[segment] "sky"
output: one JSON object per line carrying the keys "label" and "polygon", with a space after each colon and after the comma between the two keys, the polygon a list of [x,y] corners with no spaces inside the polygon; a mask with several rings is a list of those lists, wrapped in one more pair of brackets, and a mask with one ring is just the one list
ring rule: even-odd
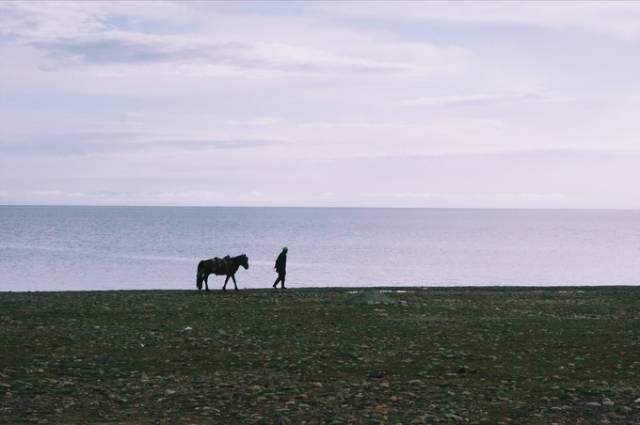
{"label": "sky", "polygon": [[246,206],[458,207],[481,208],[640,208],[640,3],[632,2],[386,2],[237,2],[149,2],[81,3],[0,2],[0,204]]}

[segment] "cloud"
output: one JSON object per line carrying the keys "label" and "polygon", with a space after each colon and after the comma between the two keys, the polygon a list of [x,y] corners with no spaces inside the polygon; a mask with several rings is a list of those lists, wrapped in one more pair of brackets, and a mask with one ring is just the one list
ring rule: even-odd
{"label": "cloud", "polygon": [[[123,190],[102,190],[72,191],[60,189],[31,190],[23,194],[22,202],[41,204],[96,205],[157,205],[198,206],[230,204],[230,206],[239,205],[250,205],[268,200],[270,194],[255,190],[236,194],[232,191],[203,189],[199,190],[143,190],[139,191]],[[0,191],[0,197],[4,195]]]}
{"label": "cloud", "polygon": [[405,161],[414,163],[426,160],[470,160],[497,159],[505,161],[517,160],[523,161],[539,159],[550,160],[556,159],[563,160],[569,159],[573,160],[586,159],[594,160],[601,159],[624,159],[635,160],[640,154],[640,149],[599,148],[563,147],[555,148],[550,147],[546,148],[532,148],[494,149],[455,151],[446,151],[430,153],[417,153],[406,155],[398,155],[380,154],[345,156],[340,160],[384,161],[401,163]]}
{"label": "cloud", "polygon": [[398,198],[420,199],[425,199],[430,198],[434,196],[434,194],[430,192],[402,192],[398,193],[395,193],[394,196]]}
{"label": "cloud", "polygon": [[239,68],[285,68],[285,64],[269,63],[255,54],[256,47],[250,44],[231,41],[225,42],[212,42],[197,34],[179,35],[149,34],[119,31],[98,31],[74,37],[49,37],[42,40],[24,40],[25,44],[45,52],[50,59],[67,63],[71,60],[80,64],[97,65],[155,64],[166,63],[229,65]]}
{"label": "cloud", "polygon": [[82,198],[86,196],[86,194],[82,192],[73,192],[57,189],[53,189],[51,190],[40,190],[31,192],[35,197],[47,199],[48,198],[54,198],[58,199],[69,198]]}
{"label": "cloud", "polygon": [[[12,8],[5,5],[4,9],[8,11],[11,21],[3,30],[5,34],[16,38],[16,42],[45,52],[50,59],[68,65],[70,61],[81,64],[100,65],[171,63],[178,63],[186,65],[210,65],[227,66],[238,69],[249,69],[290,72],[331,71],[338,72],[356,72],[360,71],[379,72],[401,71],[411,67],[406,63],[340,54],[323,48],[289,42],[243,41],[232,34],[228,35],[221,41],[212,42],[211,37],[204,32],[189,32],[169,34],[143,32],[132,30],[113,29],[103,23],[105,19],[92,10],[76,10],[81,22],[91,22],[85,25],[73,24],[67,29],[59,27],[52,29],[44,23],[47,13],[30,9]],[[50,19],[68,19],[67,15],[60,15],[55,10],[50,13]],[[50,63],[45,69],[52,68]],[[36,26],[35,32],[30,26]]]}
{"label": "cloud", "polygon": [[53,58],[68,59],[77,59],[87,63],[99,64],[112,63],[126,63],[159,62],[168,60],[174,58],[176,54],[162,48],[158,45],[137,43],[125,40],[111,39],[104,39],[92,41],[81,41],[75,40],[59,39],[59,40],[43,42],[33,42],[32,46],[45,51]]}
{"label": "cloud", "polygon": [[[316,17],[304,15],[298,16],[301,33],[292,39],[286,32],[278,36],[281,25],[289,22],[267,18],[257,19],[251,14],[240,17],[229,12],[228,8],[211,8],[203,12],[209,19],[192,19],[191,26],[177,26],[172,33],[165,33],[150,23],[148,6],[127,9],[127,14],[118,15],[120,4],[109,8],[102,4],[75,5],[69,8],[43,7],[38,8],[18,3],[0,5],[5,14],[4,18],[0,17],[0,31],[20,45],[32,47],[45,53],[51,62],[41,69],[54,69],[58,66],[82,65],[171,64],[194,68],[225,67],[237,70],[306,74],[370,73],[375,74],[424,72],[448,62],[460,60],[464,53],[460,48],[440,48],[422,43],[418,45],[391,43],[380,40],[363,39],[359,33],[329,28],[315,28],[304,23],[317,21]],[[267,27],[255,30],[239,31],[232,24],[244,27],[254,21],[258,25]],[[166,15],[163,24],[171,27],[172,22]],[[199,7],[193,6],[186,9],[193,14]],[[134,21],[140,21],[135,25],[129,24]]]}
{"label": "cloud", "polygon": [[22,140],[13,142],[0,139],[0,153],[19,155],[69,156],[107,153],[143,151],[174,151],[185,152],[211,150],[246,149],[259,148],[283,144],[284,141],[264,139],[244,139],[232,140],[200,139],[186,138],[182,139],[160,138],[156,135],[148,135],[137,133],[70,133],[68,134],[54,134],[29,136],[22,136]]}
{"label": "cloud", "polygon": [[260,127],[265,126],[269,126],[281,123],[284,119],[277,117],[272,117],[267,116],[263,117],[260,117],[243,120],[230,120],[229,124],[236,126],[256,126]]}
{"label": "cloud", "polygon": [[49,39],[45,41],[28,41],[27,44],[46,53],[47,57],[55,63],[46,65],[45,69],[50,69],[73,62],[78,64],[97,65],[173,64],[194,67],[218,66],[241,70],[257,70],[290,73],[321,73],[362,72],[375,73],[406,72],[414,70],[416,66],[409,63],[343,55],[315,47],[285,43],[274,43],[256,42],[246,43],[234,41],[215,43],[199,40],[199,36],[184,36],[146,35],[122,33],[103,33],[72,39],[67,38]]}
{"label": "cloud", "polygon": [[311,9],[316,8],[323,10],[328,17],[342,16],[354,19],[384,22],[394,22],[400,25],[411,22],[454,24],[467,25],[471,24],[491,26],[502,25],[515,25],[564,30],[583,31],[627,39],[636,39],[640,37],[640,5],[636,2],[620,1],[598,2],[576,2],[568,1],[550,2],[528,1],[513,3],[498,1],[479,2],[473,1],[441,2],[425,4],[418,2],[373,2],[364,7],[359,7],[351,2],[334,3],[330,6],[322,5],[312,5]]}
{"label": "cloud", "polygon": [[187,65],[221,65],[239,69],[296,72],[326,71],[331,72],[390,72],[407,70],[412,68],[407,64],[345,56],[314,48],[281,43],[244,43],[232,42],[215,44],[211,43],[182,43],[173,39],[173,45],[169,42],[161,40],[145,43],[124,39],[108,39],[80,41],[63,39],[52,42],[38,42],[31,45],[47,52],[50,57],[62,59],[78,59],[87,64],[114,64],[165,63],[176,62]]}
{"label": "cloud", "polygon": [[497,94],[483,94],[463,95],[441,96],[428,96],[399,101],[395,103],[402,106],[448,107],[465,106],[479,106],[495,104],[508,104],[517,103],[540,102],[570,101],[567,97],[564,98],[547,94],[529,92],[527,93]]}
{"label": "cloud", "polygon": [[525,192],[523,193],[500,193],[496,195],[497,198],[502,199],[509,201],[515,200],[528,202],[529,201],[544,201],[553,200],[553,201],[565,199],[566,195],[559,193],[529,193]]}
{"label": "cloud", "polygon": [[411,200],[416,200],[432,198],[434,194],[430,192],[372,192],[366,191],[364,192],[360,192],[359,196],[363,198],[376,198],[391,199],[395,198]]}

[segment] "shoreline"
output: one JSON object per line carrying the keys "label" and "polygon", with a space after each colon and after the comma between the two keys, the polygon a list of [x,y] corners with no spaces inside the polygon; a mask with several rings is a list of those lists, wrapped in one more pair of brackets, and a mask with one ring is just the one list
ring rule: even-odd
{"label": "shoreline", "polygon": [[[384,290],[398,291],[407,290],[480,290],[548,290],[552,291],[561,290],[571,290],[628,289],[640,288],[640,282],[636,284],[614,284],[552,285],[513,285],[509,284],[501,285],[465,285],[429,286],[412,285],[402,286],[387,286],[383,285],[377,286],[289,286],[284,291],[351,291]],[[206,294],[206,290],[172,288],[143,288],[137,289],[77,289],[61,290],[57,289],[51,290],[26,290],[22,291],[6,290],[0,290],[0,294],[27,294],[82,293],[113,293],[146,292],[151,293],[155,292],[184,293],[192,292]],[[238,292],[275,292],[273,288],[269,287],[259,288],[250,287],[248,288],[239,288]],[[212,287],[208,293],[224,292],[218,287]],[[226,293],[234,293],[234,289],[227,289]]]}

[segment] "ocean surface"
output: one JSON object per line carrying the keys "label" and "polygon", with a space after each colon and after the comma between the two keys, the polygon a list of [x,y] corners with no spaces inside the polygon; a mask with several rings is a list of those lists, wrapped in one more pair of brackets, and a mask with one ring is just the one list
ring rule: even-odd
{"label": "ocean surface", "polygon": [[[305,208],[110,207],[0,206],[0,291],[97,290],[120,289],[195,289],[195,270],[200,259],[245,253],[249,256],[250,270],[240,269],[236,277],[240,288],[269,288],[275,279],[274,261],[283,246],[289,247],[287,284],[291,287],[369,286],[538,285],[632,285],[640,283],[640,211],[584,210],[393,209]],[[225,278],[211,276],[211,289],[220,289]]]}

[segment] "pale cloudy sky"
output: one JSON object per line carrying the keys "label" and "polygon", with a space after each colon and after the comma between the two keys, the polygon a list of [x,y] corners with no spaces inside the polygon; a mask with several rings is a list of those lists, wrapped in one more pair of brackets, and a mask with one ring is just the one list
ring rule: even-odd
{"label": "pale cloudy sky", "polygon": [[0,15],[0,204],[356,206],[458,207],[640,208],[640,2],[363,3],[150,3],[81,3],[1,2]]}

